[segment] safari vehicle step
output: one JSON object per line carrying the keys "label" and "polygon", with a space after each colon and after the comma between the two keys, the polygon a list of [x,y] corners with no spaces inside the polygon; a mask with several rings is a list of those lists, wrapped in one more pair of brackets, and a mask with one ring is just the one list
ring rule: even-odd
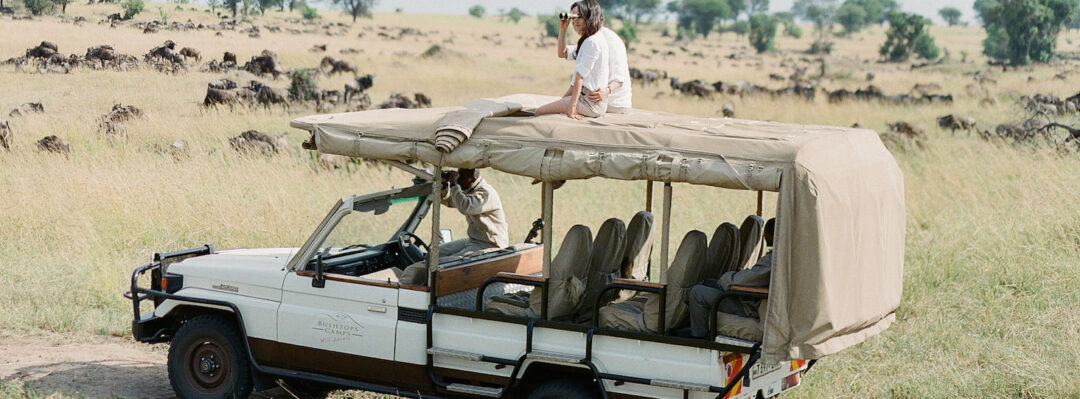
{"label": "safari vehicle step", "polygon": [[668,388],[673,388],[681,390],[685,390],[706,392],[710,392],[711,386],[707,384],[702,384],[678,381],[672,380],[654,379],[650,381],[650,385]]}
{"label": "safari vehicle step", "polygon": [[487,387],[470,385],[458,383],[451,383],[446,388],[446,390],[451,392],[479,396],[498,398],[502,397],[504,388]]}
{"label": "safari vehicle step", "polygon": [[427,348],[427,353],[433,356],[440,356],[475,361],[482,361],[484,355],[470,352],[440,348]]}
{"label": "safari vehicle step", "polygon": [[534,351],[527,354],[526,357],[528,359],[551,362],[571,364],[580,364],[584,358],[580,356],[553,352],[541,351]]}

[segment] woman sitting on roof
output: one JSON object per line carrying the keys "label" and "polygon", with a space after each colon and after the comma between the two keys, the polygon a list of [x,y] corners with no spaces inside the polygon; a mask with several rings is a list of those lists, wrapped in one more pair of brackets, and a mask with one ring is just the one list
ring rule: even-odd
{"label": "woman sitting on roof", "polygon": [[601,35],[597,34],[603,26],[604,17],[598,2],[594,0],[583,0],[572,4],[568,20],[561,20],[560,25],[559,47],[565,49],[565,29],[571,23],[580,37],[576,46],[572,50],[575,61],[571,86],[564,94],[562,99],[542,106],[536,110],[535,115],[564,113],[569,117],[576,119],[602,116],[607,110],[607,101],[593,102],[588,100],[588,94],[607,85],[610,80],[609,61],[610,53],[606,42]]}

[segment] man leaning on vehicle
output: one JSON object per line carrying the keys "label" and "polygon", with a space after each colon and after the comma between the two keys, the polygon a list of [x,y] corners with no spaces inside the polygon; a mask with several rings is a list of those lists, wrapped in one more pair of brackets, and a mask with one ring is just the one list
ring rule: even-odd
{"label": "man leaning on vehicle", "polygon": [[464,255],[471,252],[494,248],[501,248],[509,246],[508,228],[498,193],[480,175],[476,169],[460,169],[456,171],[449,171],[442,176],[444,184],[449,186],[442,199],[443,205],[457,209],[468,221],[467,238],[458,239],[440,245],[440,258]]}

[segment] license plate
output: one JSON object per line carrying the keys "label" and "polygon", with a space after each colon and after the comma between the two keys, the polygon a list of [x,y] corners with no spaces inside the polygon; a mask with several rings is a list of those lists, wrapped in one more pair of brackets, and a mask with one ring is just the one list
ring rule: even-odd
{"label": "license plate", "polygon": [[784,362],[773,364],[766,364],[758,362],[751,368],[750,373],[750,377],[752,380],[757,378],[768,374],[781,369],[786,363]]}

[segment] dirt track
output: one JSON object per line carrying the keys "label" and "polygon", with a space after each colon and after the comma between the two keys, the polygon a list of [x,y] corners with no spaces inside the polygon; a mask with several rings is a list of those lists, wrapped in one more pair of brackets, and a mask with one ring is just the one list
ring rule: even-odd
{"label": "dirt track", "polygon": [[167,345],[140,345],[127,339],[108,337],[82,337],[76,342],[60,334],[36,335],[0,334],[0,381],[7,383],[25,383],[38,394],[49,395],[56,393],[66,396],[82,396],[94,398],[174,398],[168,380],[166,366]]}
{"label": "dirt track", "polygon": [[[125,338],[96,336],[72,338],[58,334],[41,334],[25,335],[0,330],[0,383],[27,384],[36,394],[96,398],[175,398],[168,379],[166,364],[168,346],[164,344],[152,345],[141,344]],[[255,398],[293,398],[276,389],[251,396]]]}

